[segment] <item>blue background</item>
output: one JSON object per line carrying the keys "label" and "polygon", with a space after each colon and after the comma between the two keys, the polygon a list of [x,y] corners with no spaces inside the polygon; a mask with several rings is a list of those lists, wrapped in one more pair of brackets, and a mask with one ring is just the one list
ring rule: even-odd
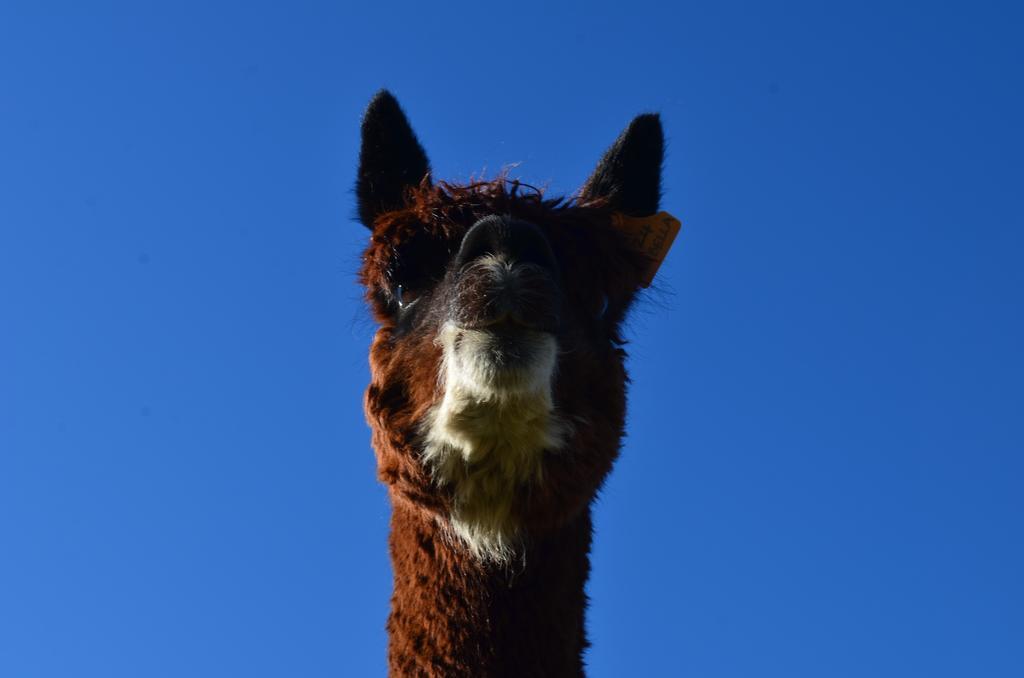
{"label": "blue background", "polygon": [[442,178],[464,179],[518,162],[515,173],[556,193],[574,191],[621,128],[639,111],[661,111],[668,136],[664,206],[685,222],[677,245],[630,323],[632,387],[629,439],[597,505],[588,662],[592,676],[1024,676],[1022,356],[1023,16],[1013,3],[665,3],[637,0],[626,3],[50,3],[5,1],[0,8],[0,676],[382,676],[390,578],[386,547],[388,503],[378,483],[360,404],[372,327],[353,277],[367,232],[352,220],[359,117],[372,92],[386,85],[400,98]]}

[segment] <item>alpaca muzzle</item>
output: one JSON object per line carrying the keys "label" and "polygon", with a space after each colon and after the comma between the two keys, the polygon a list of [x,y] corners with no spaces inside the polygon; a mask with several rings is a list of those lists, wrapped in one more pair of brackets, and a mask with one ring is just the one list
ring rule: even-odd
{"label": "alpaca muzzle", "polygon": [[455,275],[448,315],[450,321],[463,329],[486,330],[506,334],[527,330],[556,333],[559,327],[561,295],[555,258],[546,237],[535,225],[493,215],[479,221],[466,233],[452,269]]}

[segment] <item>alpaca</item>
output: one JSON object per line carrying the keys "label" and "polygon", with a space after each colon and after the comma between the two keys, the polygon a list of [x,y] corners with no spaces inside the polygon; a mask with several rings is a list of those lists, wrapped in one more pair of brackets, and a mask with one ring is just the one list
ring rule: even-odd
{"label": "alpaca", "polygon": [[554,199],[507,177],[463,185],[432,181],[428,159],[395,98],[384,90],[374,97],[364,115],[356,192],[360,220],[372,231],[359,276],[379,328],[370,348],[371,381],[364,399],[381,479],[393,505],[389,545],[395,578],[388,625],[391,676],[583,676],[585,584],[588,577],[592,501],[618,454],[624,427],[627,378],[619,326],[639,288],[647,285],[656,263],[622,224],[658,212],[663,143],[660,120],[654,113],[637,116],[609,149],[577,197]]}

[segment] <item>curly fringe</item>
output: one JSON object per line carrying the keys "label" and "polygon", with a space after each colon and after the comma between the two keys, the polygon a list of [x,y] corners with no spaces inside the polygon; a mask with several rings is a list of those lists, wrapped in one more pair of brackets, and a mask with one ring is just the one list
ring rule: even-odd
{"label": "curly fringe", "polygon": [[464,185],[443,181],[433,185],[427,175],[418,186],[408,188],[406,194],[407,207],[402,212],[413,215],[420,221],[426,223],[455,223],[472,221],[490,214],[505,214],[524,219],[542,219],[547,216],[576,209],[598,212],[604,206],[602,200],[593,200],[582,203],[575,197],[561,196],[547,199],[544,189],[509,177],[508,170],[504,170],[492,180],[472,180]]}

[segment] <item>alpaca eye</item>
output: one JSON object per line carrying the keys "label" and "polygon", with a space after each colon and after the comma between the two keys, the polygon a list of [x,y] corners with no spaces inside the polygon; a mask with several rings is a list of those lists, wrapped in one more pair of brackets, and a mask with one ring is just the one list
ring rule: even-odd
{"label": "alpaca eye", "polygon": [[419,297],[419,292],[409,288],[399,283],[395,288],[394,295],[396,301],[400,309],[403,309],[413,304]]}

